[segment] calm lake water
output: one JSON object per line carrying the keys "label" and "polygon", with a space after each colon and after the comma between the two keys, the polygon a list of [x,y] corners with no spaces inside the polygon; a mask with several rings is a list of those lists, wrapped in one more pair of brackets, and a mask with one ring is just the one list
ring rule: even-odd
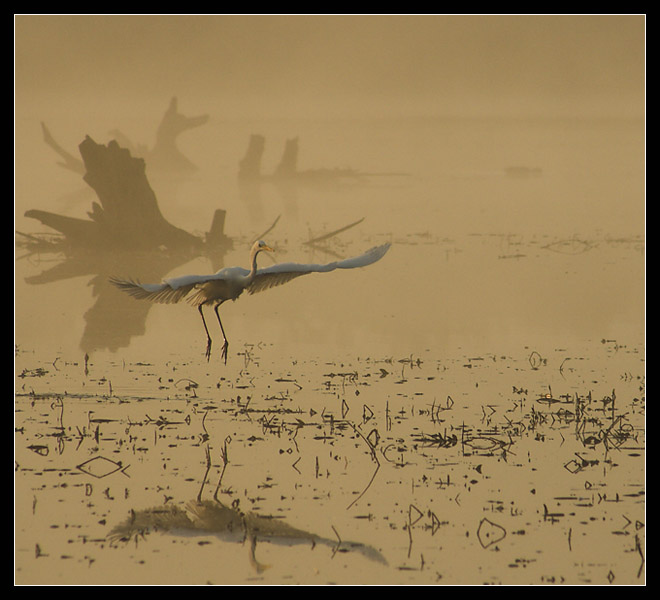
{"label": "calm lake water", "polygon": [[[217,208],[227,210],[225,232],[234,243],[226,252],[182,258],[165,253],[32,252],[18,234],[15,256],[15,570],[17,583],[182,583],[639,584],[645,582],[645,191],[643,122],[630,120],[383,119],[363,120],[231,120],[218,117],[181,138],[180,148],[200,169],[186,179],[146,168],[165,219],[203,237]],[[213,316],[208,320],[217,352],[205,361],[206,338],[197,311],[187,305],[147,305],[125,296],[107,283],[110,276],[159,279],[247,263],[250,242],[278,221],[265,237],[279,262],[329,262],[389,241],[393,246],[382,260],[366,269],[311,275],[222,307],[223,323],[231,344],[226,366],[220,359],[220,334]],[[16,121],[15,229],[29,235],[53,233],[23,212],[35,208],[84,219],[97,197],[80,176],[57,166],[57,155],[42,141],[41,120],[72,155],[86,135],[105,144],[116,126],[136,141],[152,143],[162,110],[97,120],[23,110]],[[286,139],[299,137],[299,169],[349,167],[372,175],[334,185],[238,186],[237,170],[251,134],[265,135],[264,174],[277,168]],[[304,242],[362,220],[359,224],[313,247]]]}

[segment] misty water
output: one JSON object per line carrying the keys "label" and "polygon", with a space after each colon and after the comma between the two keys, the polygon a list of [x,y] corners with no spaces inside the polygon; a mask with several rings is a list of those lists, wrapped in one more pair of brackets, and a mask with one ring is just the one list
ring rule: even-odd
{"label": "misty water", "polygon": [[[181,258],[158,250],[152,254],[32,251],[19,243],[15,253],[15,406],[16,582],[21,583],[284,583],[635,584],[645,581],[645,354],[644,123],[633,119],[342,118],[253,120],[213,114],[209,123],[182,136],[178,147],[199,169],[186,177],[146,168],[164,218],[199,237],[209,231],[215,209],[226,209],[225,232],[233,242],[225,252]],[[207,343],[198,312],[187,304],[143,305],[108,284],[109,276],[163,278],[247,264],[250,242],[277,222],[264,238],[275,250],[275,262],[330,263],[387,242],[393,246],[382,260],[364,269],[311,275],[223,306],[221,313],[230,344],[227,365],[220,360],[221,334],[212,315],[207,321],[217,346],[208,363],[203,355]],[[16,230],[34,236],[54,233],[23,213],[35,208],[84,219],[97,197],[81,176],[57,166],[58,156],[42,140],[41,115],[29,110],[16,121]],[[86,135],[105,145],[117,126],[133,140],[150,143],[169,98],[155,101],[151,118],[101,113],[96,119],[50,109],[46,124],[57,141],[73,155]],[[299,169],[351,168],[370,175],[333,182],[238,185],[238,166],[252,134],[264,135],[263,173],[275,171],[287,139],[299,137]],[[233,531],[209,515],[217,505],[240,522]],[[356,225],[312,247],[305,242],[359,221]],[[212,111],[179,96],[183,113]]]}

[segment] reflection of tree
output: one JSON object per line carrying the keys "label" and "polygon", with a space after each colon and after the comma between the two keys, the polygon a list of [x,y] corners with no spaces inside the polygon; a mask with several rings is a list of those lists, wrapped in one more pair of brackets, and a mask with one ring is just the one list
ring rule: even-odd
{"label": "reflection of tree", "polygon": [[[84,315],[85,327],[80,344],[82,349],[85,353],[90,354],[94,351],[106,349],[114,352],[121,348],[129,346],[132,338],[144,335],[146,328],[146,321],[150,306],[142,303],[127,301],[124,294],[108,283],[108,278],[113,273],[105,272],[96,275],[90,282],[95,300],[94,304]],[[160,280],[171,268],[164,269],[154,266],[147,268],[143,265],[139,266],[133,263],[122,268],[130,268],[132,272],[143,272],[145,278],[156,278]]]}
{"label": "reflection of tree", "polygon": [[84,315],[85,327],[80,344],[83,351],[88,354],[98,350],[116,351],[120,348],[128,346],[132,337],[144,335],[147,315],[152,305],[148,303],[135,302],[109,283],[108,278],[119,273],[130,273],[141,280],[159,281],[174,269],[189,261],[192,257],[186,254],[176,255],[168,255],[161,253],[145,253],[97,252],[95,253],[79,253],[67,256],[52,268],[37,275],[26,278],[27,283],[33,285],[41,285],[83,276],[91,277],[89,284],[95,299],[94,304]]}
{"label": "reflection of tree", "polygon": [[85,314],[86,326],[81,343],[86,354],[99,349],[116,350],[127,345],[133,336],[143,334],[149,305],[144,306],[128,298],[108,283],[108,278],[119,273],[130,273],[131,277],[159,281],[171,270],[201,255],[209,256],[218,269],[222,265],[224,255],[233,242],[224,234],[225,211],[218,209],[215,213],[209,232],[202,238],[174,226],[161,213],[157,199],[146,176],[144,160],[132,156],[128,150],[112,141],[106,147],[87,137],[79,146],[85,169],[84,180],[98,195],[87,220],[39,210],[27,211],[26,216],[34,218],[56,230],[61,235],[47,238],[23,235],[21,241],[28,253],[58,252],[64,254],[64,260],[49,270],[27,279],[28,284],[40,284],[82,276],[91,276],[95,305]]}

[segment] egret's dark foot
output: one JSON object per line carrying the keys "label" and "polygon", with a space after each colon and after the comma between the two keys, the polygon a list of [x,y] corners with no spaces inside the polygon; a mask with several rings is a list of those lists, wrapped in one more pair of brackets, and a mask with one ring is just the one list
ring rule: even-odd
{"label": "egret's dark foot", "polygon": [[209,337],[207,344],[205,355],[207,359],[207,363],[210,360],[212,343],[212,341]]}
{"label": "egret's dark foot", "polygon": [[229,344],[227,340],[225,340],[222,350],[221,357],[221,359],[224,359],[224,363],[226,366],[227,361],[227,357]]}

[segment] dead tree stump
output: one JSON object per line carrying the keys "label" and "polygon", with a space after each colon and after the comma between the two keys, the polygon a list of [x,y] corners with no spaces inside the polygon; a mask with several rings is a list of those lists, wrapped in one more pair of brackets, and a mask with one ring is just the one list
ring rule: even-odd
{"label": "dead tree stump", "polygon": [[199,251],[204,244],[203,240],[169,223],[161,213],[156,197],[146,177],[144,160],[133,156],[113,140],[106,145],[98,144],[88,136],[79,146],[85,169],[84,181],[97,193],[98,202],[94,202],[88,220],[64,216],[40,210],[29,210],[25,214],[62,233],[69,245],[78,245],[105,250],[152,250],[163,247],[174,251]]}

